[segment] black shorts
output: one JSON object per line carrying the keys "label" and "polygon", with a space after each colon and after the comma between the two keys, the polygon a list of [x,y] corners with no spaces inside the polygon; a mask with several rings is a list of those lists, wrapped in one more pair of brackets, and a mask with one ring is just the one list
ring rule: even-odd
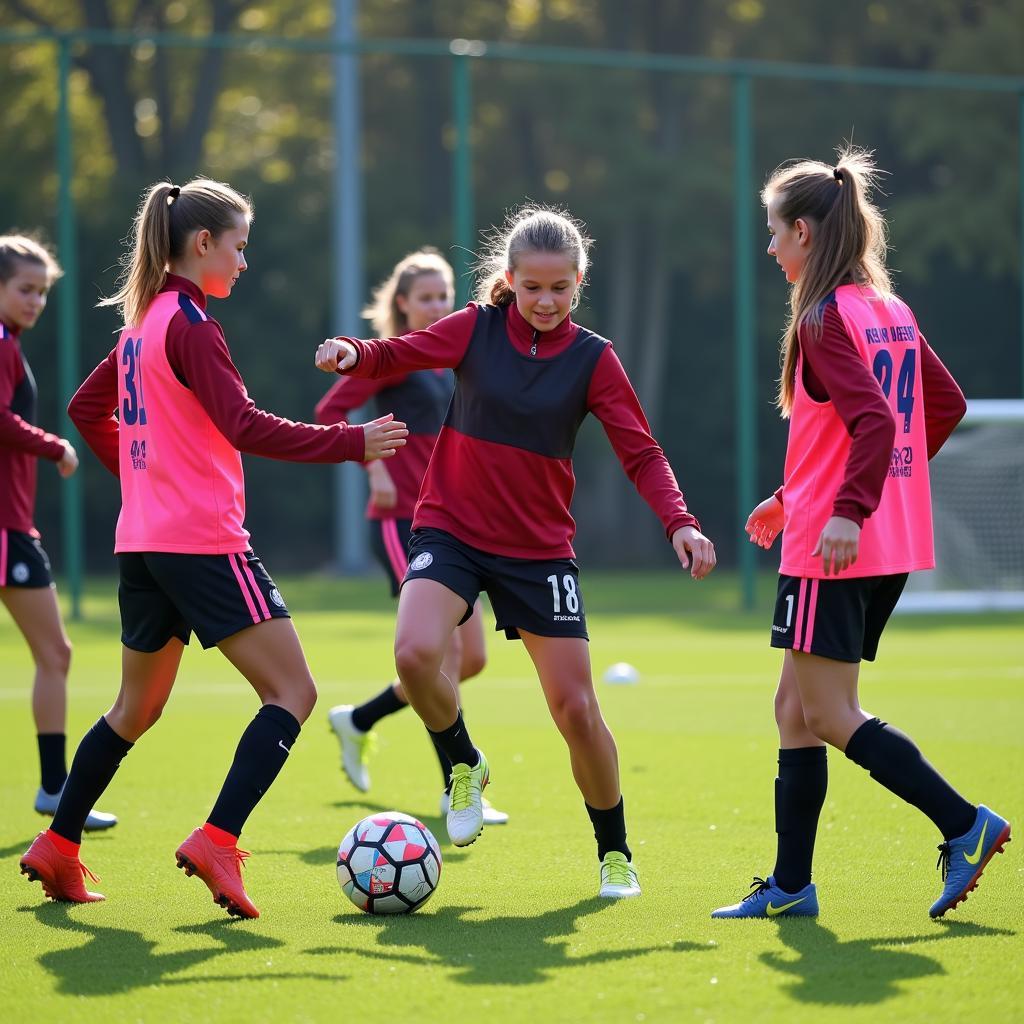
{"label": "black shorts", "polygon": [[0,529],[0,587],[14,587],[28,589],[46,588],[53,585],[50,562],[38,538],[24,532],[5,529]]}
{"label": "black shorts", "polygon": [[876,657],[879,640],[907,582],[908,574],[901,574],[842,579],[808,579],[780,574],[771,641],[772,647],[805,652],[844,662],[873,661]]}
{"label": "black shorts", "polygon": [[242,554],[201,555],[169,553],[118,553],[120,576],[118,595],[122,626],[122,644],[132,650],[149,653],[160,650],[175,636],[186,645],[193,630],[204,648],[209,648],[241,630],[269,619],[290,617],[283,598],[257,556],[250,550]]}
{"label": "black shorts", "polygon": [[379,520],[370,520],[370,543],[375,556],[384,569],[390,584],[392,597],[397,597],[408,567],[408,553],[411,531],[411,520],[407,519],[384,518]]}
{"label": "black shorts", "polygon": [[483,552],[438,529],[422,528],[413,531],[409,548],[409,566],[404,582],[423,577],[439,582],[466,601],[467,612],[459,625],[469,620],[480,591],[487,591],[495,616],[497,630],[504,630],[508,639],[519,639],[519,628],[544,637],[576,637],[588,639],[578,566],[572,559],[535,560],[506,557]]}

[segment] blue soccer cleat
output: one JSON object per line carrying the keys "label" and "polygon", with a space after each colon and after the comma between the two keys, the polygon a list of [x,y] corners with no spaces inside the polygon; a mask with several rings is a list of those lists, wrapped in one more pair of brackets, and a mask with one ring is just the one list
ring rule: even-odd
{"label": "blue soccer cleat", "polygon": [[966,900],[970,892],[975,889],[985,867],[995,854],[1003,852],[1005,844],[1010,841],[1010,823],[985,806],[980,804],[973,827],[963,836],[938,845],[940,853],[937,866],[941,869],[944,888],[941,896],[931,907],[929,913],[932,918],[938,918],[961,902]]}
{"label": "blue soccer cleat", "polygon": [[766,879],[755,877],[751,887],[753,890],[739,903],[713,910],[711,918],[767,918],[804,916],[809,917],[817,917],[819,909],[815,884],[810,883],[796,893],[787,893],[775,884],[774,877],[770,876]]}

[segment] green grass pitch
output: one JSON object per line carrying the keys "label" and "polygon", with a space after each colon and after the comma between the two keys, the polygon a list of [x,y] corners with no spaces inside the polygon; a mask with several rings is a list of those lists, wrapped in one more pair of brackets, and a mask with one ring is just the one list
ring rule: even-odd
{"label": "green grass pitch", "polygon": [[[390,676],[393,612],[380,581],[281,580],[322,696],[290,762],[246,827],[247,887],[264,915],[254,922],[229,920],[200,882],[175,869],[174,848],[208,812],[240,733],[256,709],[255,696],[217,652],[187,651],[174,695],[160,723],[131,753],[99,806],[122,816],[115,831],[85,840],[84,861],[101,877],[106,903],[74,907],[51,905],[18,873],[17,860],[43,822],[30,809],[38,774],[29,705],[30,658],[8,617],[0,611],[0,745],[4,751],[0,827],[0,1017],[5,1021],[317,1021],[654,1022],[1020,1020],[1024,1003],[1024,743],[1024,616],[897,619],[889,626],[877,664],[864,666],[861,689],[864,706],[907,731],[968,798],[992,805],[1015,823],[1017,840],[989,866],[979,889],[944,922],[930,922],[926,911],[939,890],[934,827],[834,752],[815,861],[822,911],[819,921],[711,922],[709,910],[744,895],[752,875],[770,872],[774,856],[773,787],[777,749],[771,702],[780,656],[766,646],[773,581],[764,579],[755,616],[732,612],[735,588],[727,576],[698,585],[678,576],[585,576],[595,673],[616,660],[634,663],[643,674],[639,686],[597,686],[618,743],[631,844],[644,889],[642,898],[617,904],[596,900],[597,866],[589,823],[527,658],[519,646],[493,636],[488,669],[464,691],[468,723],[492,764],[491,800],[513,817],[465,852],[450,847],[437,812],[439,772],[422,729],[409,710],[381,723],[371,794],[360,796],[344,780],[325,715],[331,704],[368,697]],[[370,918],[349,905],[335,881],[335,847],[354,821],[379,808],[418,814],[444,843],[442,884],[424,910],[410,917]],[[98,580],[89,587],[86,622],[75,625],[68,756],[84,730],[111,702],[118,682],[119,650],[113,583]]]}

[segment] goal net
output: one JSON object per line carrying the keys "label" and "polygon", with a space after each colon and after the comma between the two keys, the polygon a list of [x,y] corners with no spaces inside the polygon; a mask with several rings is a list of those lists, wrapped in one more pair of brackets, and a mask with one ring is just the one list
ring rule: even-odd
{"label": "goal net", "polygon": [[1002,610],[1024,610],[1024,400],[978,400],[969,402],[966,416],[930,465],[935,542],[936,570],[913,574],[897,609],[909,612],[956,612]]}

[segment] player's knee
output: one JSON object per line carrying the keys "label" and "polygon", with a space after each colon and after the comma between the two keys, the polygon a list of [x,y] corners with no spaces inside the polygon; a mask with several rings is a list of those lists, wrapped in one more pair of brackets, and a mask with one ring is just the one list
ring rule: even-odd
{"label": "player's knee", "polygon": [[774,703],[775,719],[781,732],[789,733],[800,730],[806,727],[803,706],[797,694],[785,692],[781,689],[776,693]]}
{"label": "player's knee", "polygon": [[839,724],[834,713],[829,708],[817,707],[803,707],[803,719],[807,729],[821,741],[835,745],[839,730]]}
{"label": "player's knee", "polygon": [[460,670],[462,682],[481,674],[486,666],[486,656],[483,652],[479,652],[464,650],[461,661]]}
{"label": "player's knee", "polygon": [[45,647],[39,654],[37,661],[38,666],[49,674],[65,677],[69,674],[72,655],[72,647],[69,641],[62,639]]}
{"label": "player's knee", "polygon": [[596,702],[590,693],[571,693],[563,695],[559,698],[553,709],[556,723],[564,736],[568,737],[587,738],[599,726],[601,719]]}
{"label": "player's knee", "polygon": [[430,678],[435,678],[440,666],[441,652],[432,644],[416,638],[401,638],[396,641],[395,652],[396,669],[403,686],[414,686]]}

